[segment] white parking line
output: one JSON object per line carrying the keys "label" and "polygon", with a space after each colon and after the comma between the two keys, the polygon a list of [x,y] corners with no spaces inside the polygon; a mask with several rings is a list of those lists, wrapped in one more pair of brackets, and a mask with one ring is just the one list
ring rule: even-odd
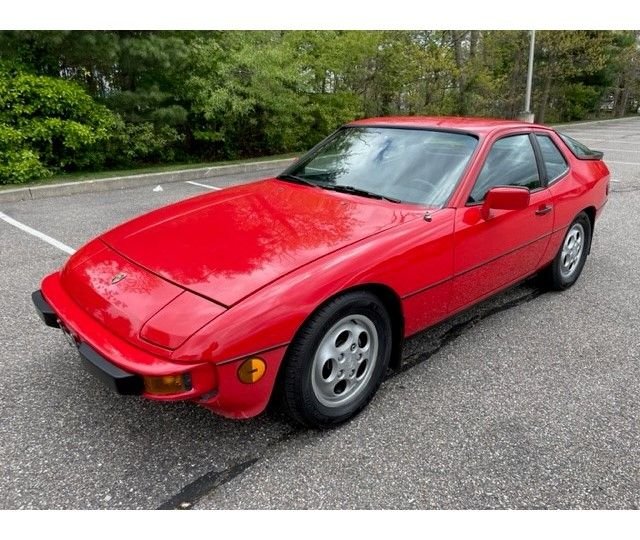
{"label": "white parking line", "polygon": [[617,139],[603,138],[596,138],[580,137],[580,141],[590,141],[605,142],[618,144],[622,144],[633,145],[637,147],[639,143],[636,141],[626,141]]}
{"label": "white parking line", "polygon": [[601,125],[607,129],[608,125],[613,126],[622,126],[637,125],[638,121],[640,117],[627,117],[629,118],[611,119],[604,119],[589,121],[574,123],[557,124],[553,126],[559,129],[569,128],[573,128],[577,129],[583,126],[596,124]]}
{"label": "white parking line", "polygon": [[605,157],[604,159],[605,163],[619,164],[628,165],[640,165],[640,162],[629,162],[621,161],[609,160]]}
{"label": "white parking line", "polygon": [[577,130],[571,131],[567,130],[561,132],[570,136],[574,136],[578,137],[585,134],[587,135],[589,134],[606,135],[610,134],[615,135],[622,135],[633,136],[640,135],[640,129],[632,130]]}
{"label": "white parking line", "polygon": [[68,254],[74,254],[76,250],[49,236],[26,225],[8,216],[2,212],[0,212],[0,218],[11,225],[38,238],[63,251]]}
{"label": "white parking line", "polygon": [[611,151],[611,152],[630,153],[640,153],[640,150],[622,149],[618,148],[614,148],[598,147],[597,150],[608,152]]}
{"label": "white parking line", "polygon": [[222,188],[208,185],[200,183],[193,181],[187,181],[184,183],[187,183],[196,186],[201,187],[212,190],[220,190],[224,188]]}

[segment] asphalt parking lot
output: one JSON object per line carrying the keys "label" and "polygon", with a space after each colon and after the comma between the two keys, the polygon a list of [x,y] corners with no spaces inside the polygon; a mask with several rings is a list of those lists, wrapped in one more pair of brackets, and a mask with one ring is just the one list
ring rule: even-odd
{"label": "asphalt parking lot", "polygon": [[[405,368],[387,379],[368,408],[354,420],[330,432],[302,431],[274,412],[244,422],[227,421],[191,404],[164,404],[113,395],[80,367],[79,357],[60,332],[43,327],[29,299],[43,276],[64,264],[67,253],[0,219],[0,383],[0,508],[112,509],[193,508],[423,508],[640,508],[640,276],[640,118],[565,126],[561,130],[604,153],[614,181],[608,204],[596,227],[591,256],[577,285],[563,293],[545,293],[532,279],[437,327],[411,339],[405,349]],[[207,187],[173,182],[154,192],[153,186],[0,204],[0,212],[72,248],[125,219],[167,203],[207,191]],[[250,180],[252,175],[238,175],[206,182],[211,188]]]}

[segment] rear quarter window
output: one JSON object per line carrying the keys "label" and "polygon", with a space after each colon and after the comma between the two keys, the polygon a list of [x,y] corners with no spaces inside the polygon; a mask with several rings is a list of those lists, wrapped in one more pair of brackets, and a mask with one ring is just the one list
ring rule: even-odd
{"label": "rear quarter window", "polygon": [[560,151],[549,136],[536,134],[536,138],[541,152],[547,175],[548,182],[552,182],[564,174],[568,169],[568,164]]}
{"label": "rear quarter window", "polygon": [[557,133],[564,142],[575,156],[580,159],[591,160],[597,160],[602,159],[603,153],[589,148],[584,144],[579,142],[565,134],[558,132]]}

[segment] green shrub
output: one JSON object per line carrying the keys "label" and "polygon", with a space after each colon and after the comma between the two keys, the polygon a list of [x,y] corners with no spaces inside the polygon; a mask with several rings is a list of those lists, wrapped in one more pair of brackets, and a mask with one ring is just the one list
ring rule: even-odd
{"label": "green shrub", "polygon": [[103,164],[106,158],[105,144],[112,136],[117,117],[105,107],[97,103],[76,83],[55,78],[5,70],[0,72],[0,183],[15,183],[48,176],[53,172],[95,168]]}
{"label": "green shrub", "polygon": [[0,184],[16,184],[47,177],[51,174],[42,164],[36,152],[25,147],[23,135],[18,131],[4,124],[0,124]]}
{"label": "green shrub", "polygon": [[120,120],[111,140],[109,150],[112,162],[119,164],[128,164],[136,162],[164,162],[174,160],[176,143],[183,141],[183,136],[173,127],[169,125],[155,125],[151,122],[133,123],[125,123]]}
{"label": "green shrub", "polygon": [[36,153],[27,149],[20,149],[7,152],[0,153],[0,184],[18,184],[34,180],[42,179],[51,176],[51,172],[46,169],[41,163]]}

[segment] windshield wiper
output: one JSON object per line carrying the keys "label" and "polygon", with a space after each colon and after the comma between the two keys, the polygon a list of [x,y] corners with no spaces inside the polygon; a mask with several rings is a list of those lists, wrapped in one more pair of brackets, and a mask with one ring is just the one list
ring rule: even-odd
{"label": "windshield wiper", "polygon": [[282,180],[302,184],[314,187],[319,187],[318,185],[302,177],[292,174],[284,173],[277,176],[276,178]]}
{"label": "windshield wiper", "polygon": [[276,178],[282,180],[306,185],[352,194],[363,196],[376,199],[385,200],[395,203],[401,203],[401,200],[375,193],[348,185],[333,184],[317,184],[300,176],[288,173],[284,173],[277,176]]}
{"label": "windshield wiper", "polygon": [[364,196],[371,198],[384,200],[395,203],[401,203],[401,200],[365,190],[353,186],[336,184],[337,185],[325,185],[319,186],[326,189],[330,189],[335,191]]}

